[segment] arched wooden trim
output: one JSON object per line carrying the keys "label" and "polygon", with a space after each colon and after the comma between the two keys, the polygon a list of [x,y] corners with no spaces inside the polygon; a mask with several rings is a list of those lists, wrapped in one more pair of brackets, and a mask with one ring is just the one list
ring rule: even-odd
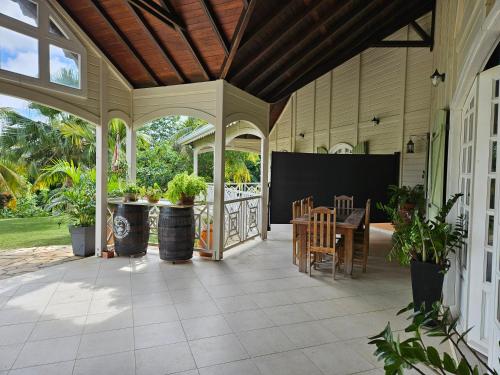
{"label": "arched wooden trim", "polygon": [[131,126],[129,125],[133,123],[132,122],[130,116],[126,113],[120,110],[110,110],[112,111],[108,111],[107,116],[108,121],[109,121],[115,118],[122,120],[127,126]]}
{"label": "arched wooden trim", "polygon": [[263,138],[268,135],[268,129],[267,124],[263,124],[261,120],[257,117],[249,113],[240,112],[236,112],[228,115],[224,119],[224,125],[227,126],[232,123],[238,121],[245,121],[249,123],[255,127],[259,131],[258,137]]}
{"label": "arched wooden trim", "polygon": [[143,115],[135,120],[133,126],[134,129],[138,129],[143,126],[150,122],[159,118],[170,116],[188,116],[200,119],[212,124],[216,123],[215,122],[215,116],[209,113],[195,108],[185,107],[167,107],[160,109],[156,110]]}
{"label": "arched wooden trim", "polygon": [[351,151],[350,153],[352,153],[353,149],[353,147],[351,144],[343,142],[341,142],[336,144],[332,147],[331,147],[328,153],[331,154],[336,154],[341,150],[347,149]]}
{"label": "arched wooden trim", "polygon": [[250,123],[252,126],[252,128],[241,129],[241,130],[234,133],[226,137],[226,145],[239,136],[246,134],[250,134],[258,137],[262,139],[263,137],[262,132],[252,124]]}
{"label": "arched wooden trim", "polygon": [[64,100],[59,99],[48,94],[26,87],[20,85],[16,85],[0,81],[0,93],[3,94],[38,103],[76,116],[95,125],[99,124],[100,120],[99,116],[94,114],[79,107]]}

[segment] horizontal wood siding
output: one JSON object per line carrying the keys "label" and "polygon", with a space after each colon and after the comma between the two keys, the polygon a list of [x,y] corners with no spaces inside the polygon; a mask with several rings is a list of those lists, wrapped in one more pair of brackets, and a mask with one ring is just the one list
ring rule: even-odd
{"label": "horizontal wood siding", "polygon": [[[433,53],[427,48],[373,48],[367,50],[297,91],[290,99],[285,109],[272,130],[271,148],[299,152],[316,152],[319,147],[331,148],[338,143],[345,142],[354,145],[367,140],[369,153],[380,154],[402,153],[402,164],[401,183],[408,185],[423,183],[422,173],[425,169],[426,145],[425,140],[414,155],[406,155],[405,149],[410,135],[421,134],[425,135],[429,130],[432,87],[429,77],[433,70]],[[405,27],[387,39],[419,39],[416,34],[410,27]],[[430,30],[430,14],[417,21],[425,30]],[[374,126],[370,120],[375,116],[380,119],[380,125]]]}

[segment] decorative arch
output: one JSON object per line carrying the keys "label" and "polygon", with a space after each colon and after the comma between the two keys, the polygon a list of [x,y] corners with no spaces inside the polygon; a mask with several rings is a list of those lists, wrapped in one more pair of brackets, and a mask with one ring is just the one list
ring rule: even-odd
{"label": "decorative arch", "polygon": [[107,114],[107,120],[108,122],[112,119],[116,118],[121,120],[128,126],[133,123],[132,122],[130,116],[126,113],[120,110],[109,110]]}
{"label": "decorative arch", "polygon": [[245,122],[250,124],[253,127],[249,128],[242,129],[228,136],[226,136],[226,144],[228,144],[233,140],[239,136],[246,134],[250,134],[258,137],[262,139],[263,137],[262,132],[253,124],[246,121]]}
{"label": "decorative arch", "polygon": [[134,129],[138,129],[142,127],[148,123],[159,118],[170,116],[188,116],[196,118],[201,119],[210,123],[215,124],[216,117],[209,113],[195,108],[187,107],[166,107],[161,109],[156,110],[143,115],[135,120],[133,126]]}
{"label": "decorative arch", "polygon": [[339,143],[338,143],[329,149],[329,154],[352,154],[353,150],[353,146],[351,144],[343,142]]}
{"label": "decorative arch", "polygon": [[267,124],[263,124],[259,118],[249,113],[241,112],[236,112],[225,116],[223,123],[226,126],[237,121],[245,121],[249,123],[255,127],[258,132],[258,136],[261,138],[265,138],[268,134]]}

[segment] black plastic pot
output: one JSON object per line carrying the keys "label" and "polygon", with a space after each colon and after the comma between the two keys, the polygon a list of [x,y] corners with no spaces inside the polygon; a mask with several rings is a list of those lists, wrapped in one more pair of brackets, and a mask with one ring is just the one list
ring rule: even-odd
{"label": "black plastic pot", "polygon": [[95,226],[85,227],[73,226],[69,226],[69,230],[71,235],[72,247],[74,255],[79,256],[85,257],[90,256],[95,254]]}
{"label": "black plastic pot", "polygon": [[416,261],[412,261],[410,266],[411,272],[412,290],[413,294],[414,310],[418,311],[424,302],[425,304],[425,311],[431,311],[433,303],[441,300],[444,277],[444,268],[440,265]]}
{"label": "black plastic pot", "polygon": [[161,259],[174,262],[188,260],[192,258],[193,254],[195,231],[194,214],[192,207],[171,207],[168,206],[160,208],[158,227],[159,254]]}
{"label": "black plastic pot", "polygon": [[114,208],[113,215],[113,230],[115,251],[118,255],[129,256],[137,255],[146,253],[148,245],[150,229],[149,224],[149,210],[148,206],[142,205],[117,204]]}

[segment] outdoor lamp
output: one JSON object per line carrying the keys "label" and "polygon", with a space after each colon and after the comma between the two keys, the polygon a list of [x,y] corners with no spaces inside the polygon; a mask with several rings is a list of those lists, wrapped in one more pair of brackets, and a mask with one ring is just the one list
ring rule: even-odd
{"label": "outdoor lamp", "polygon": [[436,69],[434,73],[430,76],[432,83],[432,84],[435,88],[439,83],[440,82],[444,82],[445,80],[445,73],[438,73],[440,72]]}
{"label": "outdoor lamp", "polygon": [[415,145],[410,136],[410,139],[407,144],[406,148],[406,152],[409,154],[413,154],[415,152],[414,147],[415,149]]}
{"label": "outdoor lamp", "polygon": [[371,121],[374,126],[378,125],[380,123],[380,119],[377,117],[375,115]]}

